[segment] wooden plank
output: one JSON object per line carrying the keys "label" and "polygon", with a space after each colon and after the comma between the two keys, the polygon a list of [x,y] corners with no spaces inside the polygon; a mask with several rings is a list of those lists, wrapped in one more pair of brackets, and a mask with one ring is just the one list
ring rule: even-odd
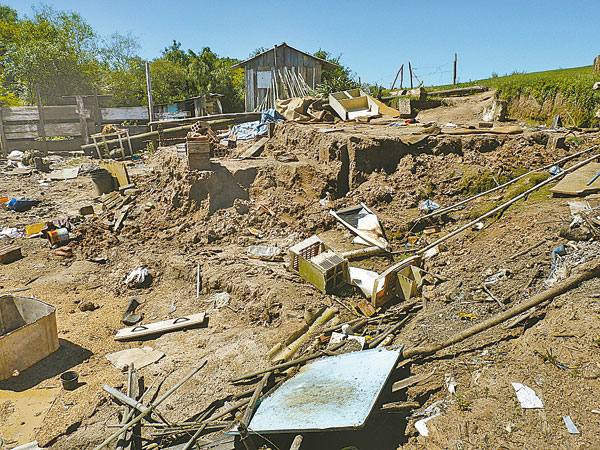
{"label": "wooden plank", "polygon": [[425,373],[417,375],[412,376],[403,380],[401,380],[393,384],[392,388],[392,392],[396,392],[407,388],[413,385],[420,383],[429,379],[436,372],[433,370],[429,373]]}
{"label": "wooden plank", "polygon": [[0,106],[0,146],[2,151],[2,155],[5,157],[8,155],[8,151],[6,138],[4,130],[3,119],[3,112],[4,108]]}
{"label": "wooden plank", "polygon": [[37,107],[33,106],[27,106],[23,107],[3,107],[4,122],[21,121],[37,121],[39,117]]}
{"label": "wooden plank", "polygon": [[252,145],[249,149],[244,152],[240,157],[243,159],[245,159],[256,156],[261,152],[265,144],[268,142],[269,138],[267,137],[263,137]]}
{"label": "wooden plank", "polygon": [[[38,137],[38,124],[19,124],[17,125],[14,124],[5,126],[6,139],[34,139]],[[45,125],[45,129],[46,135],[51,137],[62,136],[81,136],[81,129],[79,123],[73,123],[65,122],[63,123],[51,123]]]}
{"label": "wooden plank", "polygon": [[124,107],[122,108],[102,108],[100,109],[102,117],[102,123],[106,123],[122,121],[127,120],[149,120],[148,108],[143,107]]}
{"label": "wooden plank", "polygon": [[115,336],[114,340],[120,340],[135,339],[139,337],[172,331],[202,324],[205,321],[206,313],[202,313],[194,314],[183,317],[153,323],[145,325],[140,325],[119,330]]}
{"label": "wooden plank", "polygon": [[[37,106],[26,106],[24,107],[4,107],[4,122],[38,121],[39,116]],[[46,121],[60,120],[71,121],[78,120],[79,117],[75,110],[75,106],[43,106],[42,110]]]}
{"label": "wooden plank", "polygon": [[[83,144],[83,140],[79,137],[78,138],[56,141],[48,141],[48,148],[50,152],[68,152],[80,150]],[[8,145],[11,151],[16,150],[22,151],[29,150],[41,150],[45,149],[43,142],[31,140],[14,140],[8,141]]]}
{"label": "wooden plank", "polygon": [[407,413],[407,410],[416,409],[420,408],[422,406],[418,402],[410,401],[402,401],[398,402],[395,402],[383,404],[380,411],[391,412],[398,412]]}
{"label": "wooden plank", "polygon": [[47,122],[52,121],[76,121],[80,118],[76,111],[76,107],[72,106],[44,106],[43,109],[44,120]]}
{"label": "wooden plank", "polygon": [[104,160],[99,163],[99,167],[108,170],[118,181],[120,186],[125,186],[131,184],[131,183],[125,164],[122,162],[111,160]]}

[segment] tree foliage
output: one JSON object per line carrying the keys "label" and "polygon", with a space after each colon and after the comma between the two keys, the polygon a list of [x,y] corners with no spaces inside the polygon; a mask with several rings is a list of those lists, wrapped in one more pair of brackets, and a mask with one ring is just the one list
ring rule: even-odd
{"label": "tree foliage", "polygon": [[355,88],[360,86],[355,79],[355,76],[348,67],[342,65],[340,61],[342,55],[335,57],[332,54],[324,50],[321,49],[313,54],[316,57],[325,60],[337,65],[337,66],[334,70],[324,71],[322,72],[321,83],[317,88],[317,92],[323,95],[327,95],[331,93]]}
{"label": "tree foliage", "polygon": [[[0,4],[0,105],[35,104],[35,87],[39,86],[42,102],[46,104],[60,104],[64,95],[100,93],[113,95],[113,105],[120,106],[147,105],[145,71],[145,61],[139,56],[140,42],[130,34],[114,33],[107,37],[100,37],[81,16],[73,12],[59,11],[47,6],[34,8],[31,16],[21,18],[14,9]],[[223,106],[226,111],[234,111],[243,109],[243,77],[241,70],[233,71],[231,67],[237,60],[221,57],[205,47],[198,52],[182,49],[180,42],[175,41],[165,48],[160,57],[149,61],[155,103],[167,103],[208,93],[224,94]]]}
{"label": "tree foliage", "polygon": [[[231,69],[239,60],[220,56],[206,46],[195,50],[181,48],[181,43],[175,40],[163,50],[159,56],[149,61],[142,59],[139,54],[141,47],[138,39],[130,34],[113,33],[109,36],[100,36],[78,13],[56,10],[48,6],[33,7],[31,15],[21,17],[10,7],[0,4],[0,105],[35,104],[36,88],[39,87],[42,103],[49,105],[61,104],[64,95],[111,94],[113,106],[134,106],[147,105],[145,70],[145,63],[149,62],[155,104],[168,103],[209,93],[223,94],[222,102],[224,111],[241,111],[244,105],[244,69]],[[340,57],[335,57],[327,51],[320,50],[314,55],[340,65],[334,71],[323,71],[321,90],[324,94],[358,86],[351,71],[340,64]],[[250,56],[261,53],[267,49],[260,46]]]}

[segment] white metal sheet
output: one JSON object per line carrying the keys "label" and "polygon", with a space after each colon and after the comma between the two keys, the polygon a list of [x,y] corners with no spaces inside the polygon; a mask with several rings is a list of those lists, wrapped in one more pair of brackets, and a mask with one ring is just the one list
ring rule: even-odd
{"label": "white metal sheet", "polygon": [[297,375],[287,381],[269,396],[262,401],[249,425],[249,431],[258,433],[297,432],[349,429],[356,429],[363,426],[371,412],[398,359],[400,351],[378,348],[324,358],[313,362],[303,367]]}
{"label": "white metal sheet", "polygon": [[272,74],[270,70],[268,71],[261,70],[257,71],[257,88],[262,89],[266,89],[270,87],[271,86]]}

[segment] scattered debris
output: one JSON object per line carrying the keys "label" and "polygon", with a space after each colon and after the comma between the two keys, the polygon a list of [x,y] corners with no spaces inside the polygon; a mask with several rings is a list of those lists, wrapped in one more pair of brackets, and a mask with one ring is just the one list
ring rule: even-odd
{"label": "scattered debris", "polygon": [[335,211],[330,210],[330,214],[334,216],[341,224],[357,235],[353,242],[359,244],[376,246],[386,251],[390,251],[391,247],[385,235],[383,228],[380,223],[378,218],[363,202],[360,205],[349,208],[343,210]]}
{"label": "scattered debris", "polygon": [[147,268],[139,267],[130,273],[123,282],[130,288],[139,288],[146,287],[150,284],[151,280],[150,274]]}
{"label": "scattered debris", "polygon": [[145,302],[138,297],[134,296],[135,297],[131,297],[128,303],[122,319],[121,321],[126,325],[132,326],[138,323],[142,320],[142,314],[135,314],[136,308]]}
{"label": "scattered debris", "polygon": [[570,434],[579,434],[579,431],[575,425],[570,417],[571,416],[563,416],[563,420]]}
{"label": "scattered debris", "polygon": [[252,245],[247,248],[247,253],[249,257],[255,259],[259,259],[269,261],[273,261],[282,260],[282,251],[279,247],[275,246]]}
{"label": "scattered debris", "polygon": [[539,409],[543,408],[543,404],[541,400],[537,397],[536,393],[530,388],[520,383],[511,382],[511,383],[515,391],[518,399],[523,409]]}
{"label": "scattered debris", "polygon": [[148,346],[146,346],[139,348],[133,348],[120,351],[106,355],[107,360],[113,364],[118,371],[126,371],[129,367],[131,363],[138,369],[140,369],[156,362],[166,355],[162,352],[158,351]]}

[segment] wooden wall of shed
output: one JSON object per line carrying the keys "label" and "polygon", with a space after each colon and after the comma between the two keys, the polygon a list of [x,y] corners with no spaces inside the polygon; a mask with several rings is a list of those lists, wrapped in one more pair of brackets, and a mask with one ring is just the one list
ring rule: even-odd
{"label": "wooden wall of shed", "polygon": [[[73,105],[66,106],[46,106],[42,107],[43,125],[39,117],[37,106],[13,107],[0,107],[0,147],[2,147],[2,154],[6,155],[14,150],[45,150],[47,146],[48,151],[70,151],[79,150],[81,146],[86,143],[86,138],[83,134],[82,120],[84,120],[88,134],[100,132],[105,124],[116,124],[121,128],[128,128],[131,135],[147,131],[148,111],[146,107],[100,108],[96,111],[87,109],[82,113],[85,119],[81,119],[77,107]],[[45,143],[40,139],[42,135],[42,125],[47,138],[65,137],[65,140],[50,140]],[[137,121],[138,125],[121,126],[124,121]]]}
{"label": "wooden wall of shed", "polygon": [[[269,89],[258,88],[257,81],[257,71],[267,67],[271,69],[272,77],[276,77],[279,81],[279,73],[283,74],[284,67],[288,70],[301,75],[309,87],[314,88],[321,83],[322,65],[319,61],[293,49],[286,46],[281,46],[247,62],[245,66],[245,85],[246,89],[245,96],[246,111],[253,111],[262,103]],[[278,93],[284,93],[283,85],[280,81],[278,84]],[[287,98],[286,94],[279,94],[280,99]]]}

